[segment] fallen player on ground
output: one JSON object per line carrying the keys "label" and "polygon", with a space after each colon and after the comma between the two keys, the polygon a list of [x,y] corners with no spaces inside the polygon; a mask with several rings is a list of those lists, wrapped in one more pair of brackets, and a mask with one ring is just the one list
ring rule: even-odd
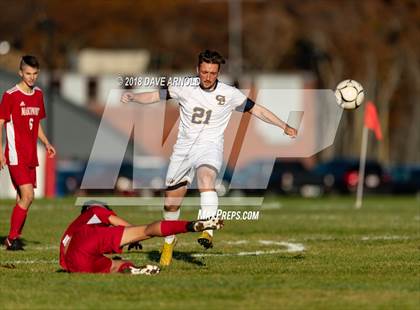
{"label": "fallen player on ground", "polygon": [[159,273],[160,270],[158,266],[148,265],[137,267],[130,261],[126,260],[108,258],[103,254],[122,253],[122,248],[126,245],[135,245],[139,242],[157,236],[162,237],[170,235],[191,232],[199,232],[208,229],[219,229],[223,227],[223,221],[215,218],[209,220],[187,221],[157,221],[147,225],[137,226],[132,225],[120,217],[105,204],[98,202],[88,202],[82,208],[82,212],[69,226],[66,230],[61,240],[60,247],[60,264],[63,269],[69,272],[94,273],[109,273],[154,274]]}

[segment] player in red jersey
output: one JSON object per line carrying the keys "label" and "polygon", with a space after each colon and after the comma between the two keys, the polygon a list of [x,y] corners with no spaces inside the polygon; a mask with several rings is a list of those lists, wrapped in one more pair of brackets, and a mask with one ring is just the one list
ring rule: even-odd
{"label": "player in red jersey", "polygon": [[[9,235],[5,240],[6,250],[23,250],[23,245],[20,238],[27,215],[28,210],[34,198],[34,188],[36,188],[36,167],[38,166],[37,149],[37,142],[38,137],[44,145],[50,157],[54,157],[56,153],[55,149],[49,142],[43,131],[40,121],[46,116],[45,113],[43,95],[41,89],[35,86],[36,81],[39,73],[39,64],[35,56],[22,56],[20,64],[19,73],[21,80],[16,86],[4,92],[0,105],[0,169],[2,169],[7,163],[12,182],[17,192],[16,204],[11,215],[11,223]],[[3,156],[2,137],[2,132],[4,125],[6,133],[6,143],[5,152]]]}
{"label": "player in red jersey", "polygon": [[60,248],[60,264],[63,269],[69,272],[96,273],[114,273],[119,272],[135,274],[154,274],[159,272],[159,267],[152,265],[147,265],[140,267],[135,267],[131,261],[111,259],[103,254],[122,253],[122,246],[135,244],[142,240],[158,236],[167,236],[173,234],[202,231],[206,229],[219,229],[223,227],[223,221],[214,218],[209,220],[187,221],[158,221],[147,225],[139,226],[133,226],[120,217],[105,204],[100,202],[90,201],[83,206],[81,214],[69,225],[61,239]]}

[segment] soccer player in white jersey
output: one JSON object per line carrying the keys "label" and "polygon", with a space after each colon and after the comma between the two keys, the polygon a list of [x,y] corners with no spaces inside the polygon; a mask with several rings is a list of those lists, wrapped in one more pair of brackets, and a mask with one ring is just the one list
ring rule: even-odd
{"label": "soccer player in white jersey", "polygon": [[[180,206],[187,191],[187,187],[192,181],[195,173],[197,176],[197,182],[200,193],[201,218],[215,216],[218,208],[218,198],[215,188],[215,182],[219,171],[222,165],[224,133],[233,111],[248,112],[266,122],[279,127],[289,136],[296,137],[297,130],[289,126],[270,111],[261,105],[255,103],[236,88],[223,83],[218,80],[221,65],[225,63],[223,57],[216,51],[205,50],[199,54],[197,71],[200,82],[197,86],[169,86],[167,90],[139,93],[125,92],[120,100],[125,104],[131,101],[143,104],[148,104],[171,98],[177,100],[180,106],[180,122],[177,140],[171,156],[166,179],[165,203],[163,214],[164,220],[177,220],[180,215]],[[161,266],[166,266],[171,263],[173,250],[176,243],[176,236],[166,236],[160,259]],[[213,231],[204,231],[197,241],[206,249],[213,247]]]}

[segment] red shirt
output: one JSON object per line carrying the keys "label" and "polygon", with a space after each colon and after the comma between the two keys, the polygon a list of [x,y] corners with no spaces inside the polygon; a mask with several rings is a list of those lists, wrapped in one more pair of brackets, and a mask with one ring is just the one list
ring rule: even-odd
{"label": "red shirt", "polygon": [[109,210],[99,205],[97,206],[93,206],[89,208],[79,216],[69,225],[61,239],[60,246],[60,264],[63,269],[67,270],[64,258],[64,251],[65,247],[69,244],[74,233],[75,233],[81,228],[86,225],[95,225],[108,226],[112,224],[109,221],[109,217],[112,215],[116,215],[113,211]]}
{"label": "red shirt", "polygon": [[6,140],[5,157],[8,165],[18,165],[23,164],[32,167],[38,166],[37,147],[38,131],[40,120],[46,117],[45,112],[43,96],[41,89],[35,86],[31,94],[25,93],[16,86],[4,92],[0,106],[0,118],[6,121]]}

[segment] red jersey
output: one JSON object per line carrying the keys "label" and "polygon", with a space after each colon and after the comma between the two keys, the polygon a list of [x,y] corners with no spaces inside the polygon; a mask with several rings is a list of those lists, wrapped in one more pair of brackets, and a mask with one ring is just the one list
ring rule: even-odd
{"label": "red jersey", "polygon": [[73,221],[66,230],[64,234],[61,239],[60,246],[60,264],[63,269],[68,270],[64,258],[64,250],[66,246],[70,243],[72,237],[78,230],[86,225],[94,225],[107,226],[111,225],[108,218],[112,215],[116,215],[113,211],[109,210],[102,206],[98,205],[93,205],[95,206],[90,207]]}
{"label": "red jersey", "polygon": [[41,89],[35,86],[31,94],[24,93],[17,85],[4,93],[0,105],[0,119],[5,120],[6,126],[6,140],[5,157],[8,165],[18,165],[23,164],[32,167],[38,166],[37,149],[37,144],[39,124],[41,119],[45,118],[45,112],[43,96]]}

